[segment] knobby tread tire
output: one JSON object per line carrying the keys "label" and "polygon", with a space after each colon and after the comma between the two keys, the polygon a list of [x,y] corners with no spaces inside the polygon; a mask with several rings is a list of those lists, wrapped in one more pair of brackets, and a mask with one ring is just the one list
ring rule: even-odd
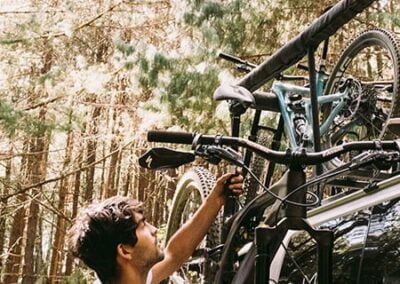
{"label": "knobby tread tire", "polygon": [[[260,188],[260,184],[248,173],[243,185],[244,191],[244,204],[248,204],[251,200],[255,198]],[[253,154],[252,160],[250,164],[250,169],[256,176],[260,181],[263,181],[263,174],[266,167],[266,163],[267,161],[263,158],[257,155]],[[258,143],[266,147],[269,143],[270,137],[266,135],[260,135],[257,140]]]}
{"label": "knobby tread tire", "polygon": [[[204,201],[211,191],[215,183],[215,177],[206,169],[201,167],[197,167],[184,174],[179,181],[174,195],[167,225],[166,238],[167,243],[174,233],[181,227],[182,223],[187,220],[182,220],[182,214],[191,192],[196,191],[200,195],[201,201]],[[220,242],[221,218],[219,215],[216,220],[212,225],[207,233],[205,244],[207,248],[212,248],[221,243]],[[214,273],[211,273],[212,270],[210,262],[204,264],[204,283],[210,283]]]}
{"label": "knobby tread tire", "polygon": [[[378,28],[372,28],[374,29],[369,29],[361,33],[352,41],[351,41],[343,51],[328,80],[325,94],[329,94],[332,93],[336,82],[336,74],[339,73],[342,66],[350,55],[356,54],[366,46],[380,45],[381,47],[385,47],[391,54],[392,58],[394,73],[393,99],[392,110],[389,117],[400,117],[400,105],[398,101],[400,97],[400,91],[399,87],[400,77],[400,43],[395,34],[386,30]],[[324,110],[323,119],[325,120],[330,111]]]}

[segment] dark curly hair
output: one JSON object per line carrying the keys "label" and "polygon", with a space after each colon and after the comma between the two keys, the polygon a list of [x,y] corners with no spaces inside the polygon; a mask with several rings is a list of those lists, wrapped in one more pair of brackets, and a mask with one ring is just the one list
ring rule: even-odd
{"label": "dark curly hair", "polygon": [[68,234],[69,242],[69,246],[72,251],[73,255],[81,259],[86,265],[95,270],[102,283],[108,283],[116,277],[117,267],[116,261],[117,249],[118,244],[128,244],[133,246],[137,243],[136,228],[139,220],[136,220],[135,213],[143,213],[142,205],[138,201],[125,197],[119,196],[115,196],[100,202],[93,203],[84,208],[76,219]]}

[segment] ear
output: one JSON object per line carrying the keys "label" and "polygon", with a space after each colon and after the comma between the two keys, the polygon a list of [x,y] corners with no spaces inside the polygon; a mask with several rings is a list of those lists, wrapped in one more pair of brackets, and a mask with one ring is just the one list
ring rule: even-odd
{"label": "ear", "polygon": [[117,257],[119,257],[123,259],[124,260],[132,260],[133,256],[133,249],[131,246],[122,244],[118,244],[117,247]]}

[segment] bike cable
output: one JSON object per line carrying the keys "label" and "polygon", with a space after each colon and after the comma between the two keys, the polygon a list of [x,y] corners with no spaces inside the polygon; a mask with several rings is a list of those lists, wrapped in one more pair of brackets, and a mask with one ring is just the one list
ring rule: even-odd
{"label": "bike cable", "polygon": [[[251,174],[251,175],[262,188],[268,193],[276,199],[284,203],[290,204],[295,206],[304,207],[309,207],[318,205],[319,201],[319,198],[315,193],[311,192],[306,192],[315,198],[316,199],[314,202],[310,203],[301,203],[288,200],[284,199],[292,194],[290,194],[284,197],[281,197],[277,195],[268,189],[257,177],[250,169],[250,168],[245,165],[242,166]],[[296,188],[296,191],[301,189],[305,187],[303,186],[305,185],[309,186],[309,184],[304,184],[301,188]]]}

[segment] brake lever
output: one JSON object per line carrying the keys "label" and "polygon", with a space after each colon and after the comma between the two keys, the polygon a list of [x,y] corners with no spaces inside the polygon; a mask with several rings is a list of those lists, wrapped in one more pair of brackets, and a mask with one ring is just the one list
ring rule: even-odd
{"label": "brake lever", "polygon": [[242,155],[238,152],[229,147],[224,148],[219,146],[209,146],[206,151],[209,156],[213,157],[217,157],[221,159],[223,159],[237,166],[242,167],[244,163],[244,161]]}
{"label": "brake lever", "polygon": [[201,145],[197,145],[194,150],[195,154],[196,155],[201,157],[207,161],[212,164],[217,165],[221,162],[222,159],[219,157],[215,155],[210,154],[208,150],[210,146]]}
{"label": "brake lever", "polygon": [[370,163],[374,164],[379,170],[389,170],[392,165],[392,163],[397,162],[400,160],[400,155],[398,151],[387,152],[385,151],[375,151],[371,152],[366,152],[362,153],[354,158],[350,166],[349,167],[350,169],[355,168],[357,168],[363,165]]}

